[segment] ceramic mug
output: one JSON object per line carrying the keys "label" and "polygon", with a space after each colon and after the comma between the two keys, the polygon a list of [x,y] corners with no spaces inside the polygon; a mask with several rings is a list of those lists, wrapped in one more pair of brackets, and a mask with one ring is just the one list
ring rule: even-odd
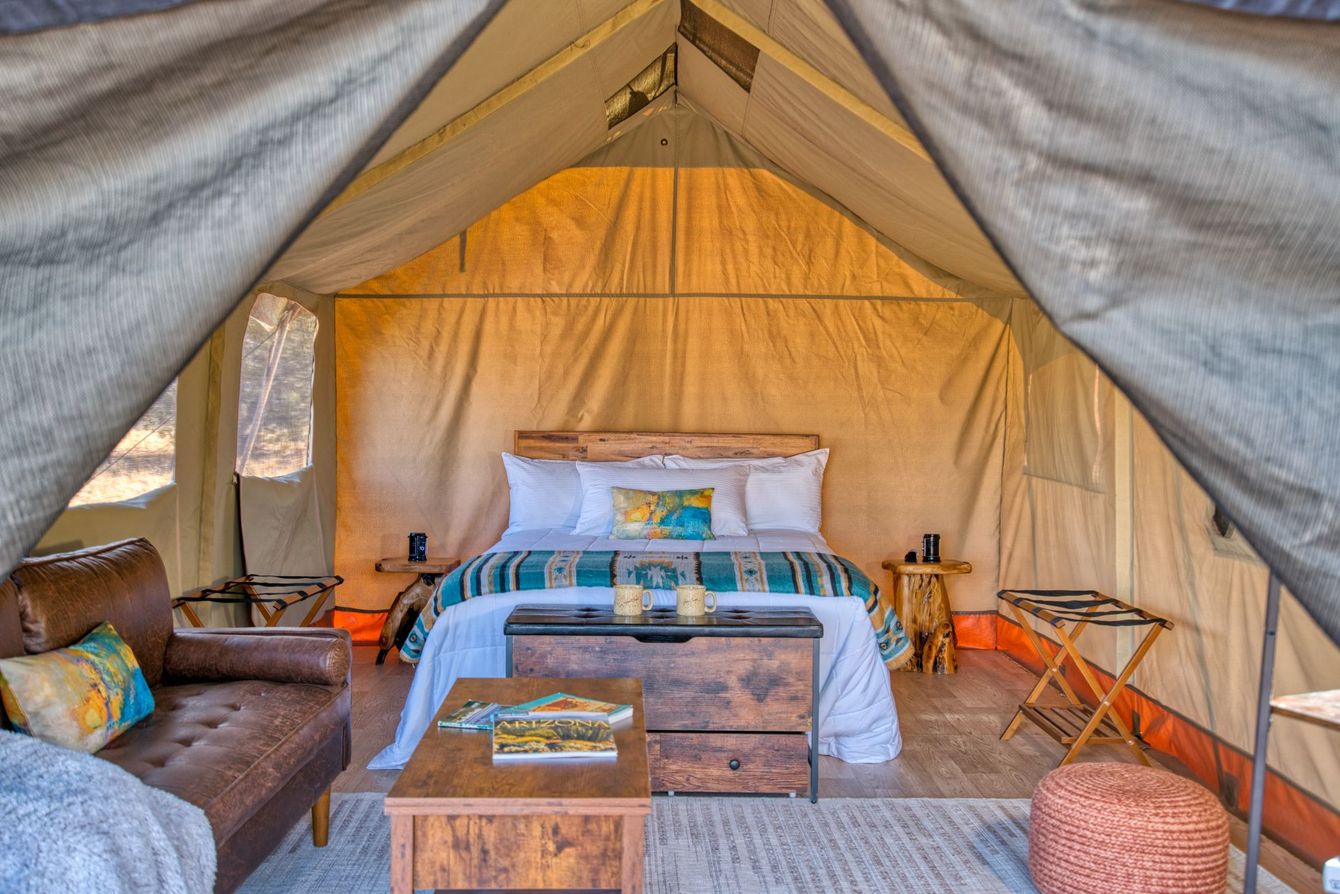
{"label": "ceramic mug", "polygon": [[621,584],[614,587],[614,614],[624,616],[636,616],[641,615],[643,611],[652,607],[652,592],[637,584]]}
{"label": "ceramic mug", "polygon": [[677,601],[677,615],[691,617],[699,617],[717,610],[717,598],[715,593],[708,590],[703,585],[680,585],[676,587]]}

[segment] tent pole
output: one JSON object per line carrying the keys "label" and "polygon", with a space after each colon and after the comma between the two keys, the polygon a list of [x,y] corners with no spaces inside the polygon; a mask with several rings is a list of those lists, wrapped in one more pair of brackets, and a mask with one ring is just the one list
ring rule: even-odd
{"label": "tent pole", "polygon": [[1280,599],[1280,583],[1272,569],[1268,582],[1256,724],[1249,812],[1247,847],[1244,871],[1244,894],[1256,894],[1263,816],[1265,779],[1267,769],[1268,739],[1271,716],[1270,700],[1272,691],[1276,641]]}

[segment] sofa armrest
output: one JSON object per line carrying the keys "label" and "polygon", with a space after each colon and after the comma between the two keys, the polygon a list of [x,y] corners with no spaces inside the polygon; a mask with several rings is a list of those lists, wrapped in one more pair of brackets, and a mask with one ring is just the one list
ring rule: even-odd
{"label": "sofa armrest", "polygon": [[165,656],[164,674],[173,680],[197,682],[227,680],[256,679],[284,683],[305,683],[334,686],[349,685],[352,661],[351,642],[347,631],[318,628],[261,629],[247,628],[216,628],[175,631],[168,641]]}

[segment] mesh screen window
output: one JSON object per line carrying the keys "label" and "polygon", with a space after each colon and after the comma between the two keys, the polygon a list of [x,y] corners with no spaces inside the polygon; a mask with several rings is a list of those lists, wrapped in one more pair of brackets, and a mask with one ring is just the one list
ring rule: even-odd
{"label": "mesh screen window", "polygon": [[317,322],[315,315],[297,303],[277,296],[264,294],[257,296],[249,319],[244,342],[240,384],[236,472],[253,477],[277,477],[297,471],[310,463],[314,350]]}
{"label": "mesh screen window", "polygon": [[175,379],[125,435],[70,502],[69,506],[126,502],[173,483],[175,474],[177,383]]}

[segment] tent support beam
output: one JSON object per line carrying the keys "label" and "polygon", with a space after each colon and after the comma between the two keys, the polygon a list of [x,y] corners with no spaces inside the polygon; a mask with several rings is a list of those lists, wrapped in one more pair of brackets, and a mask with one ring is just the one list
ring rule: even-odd
{"label": "tent support beam", "polygon": [[358,196],[434,151],[458,135],[562,70],[581,60],[595,47],[610,39],[628,25],[662,4],[666,0],[634,0],[608,19],[600,23],[530,71],[475,106],[380,164],[365,170],[323,209],[323,214]]}
{"label": "tent support beam", "polygon": [[911,130],[888,117],[827,76],[781,43],[718,0],[693,0],[694,5],[719,23],[810,84],[830,99],[923,160],[935,164],[929,154]]}
{"label": "tent support beam", "polygon": [[1244,894],[1256,894],[1262,828],[1271,708],[1270,701],[1272,691],[1280,600],[1280,583],[1272,569],[1268,581],[1253,760],[1249,813],[1247,848],[1244,872]]}

